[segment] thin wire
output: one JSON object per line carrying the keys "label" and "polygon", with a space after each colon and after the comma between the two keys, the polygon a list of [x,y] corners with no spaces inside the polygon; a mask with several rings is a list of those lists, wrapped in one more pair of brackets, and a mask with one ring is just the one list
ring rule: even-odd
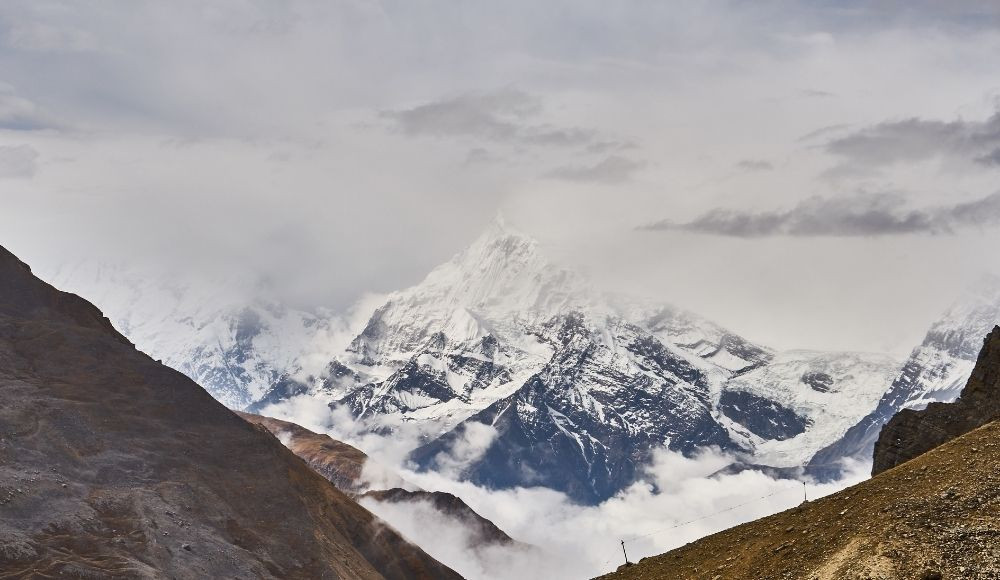
{"label": "thin wire", "polygon": [[768,498],[778,494],[794,492],[798,493],[798,488],[794,489],[784,489],[775,491],[771,493],[730,507],[683,522],[645,534],[634,536],[630,538],[621,540],[627,543],[633,542],[637,540],[685,526],[695,522],[710,518],[710,517],[731,511],[736,509]]}

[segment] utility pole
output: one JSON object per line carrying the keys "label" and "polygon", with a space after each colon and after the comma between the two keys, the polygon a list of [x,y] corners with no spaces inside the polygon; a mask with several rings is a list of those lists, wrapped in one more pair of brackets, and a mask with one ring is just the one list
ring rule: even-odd
{"label": "utility pole", "polygon": [[621,540],[622,550],[623,548],[623,553],[625,557],[625,564],[628,565],[629,563],[627,556],[627,553],[625,548],[625,544],[624,540]]}

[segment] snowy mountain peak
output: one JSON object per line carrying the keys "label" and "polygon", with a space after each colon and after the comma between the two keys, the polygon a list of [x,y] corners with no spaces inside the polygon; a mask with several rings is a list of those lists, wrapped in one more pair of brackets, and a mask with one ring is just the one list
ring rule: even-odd
{"label": "snowy mountain peak", "polygon": [[1000,278],[994,275],[984,275],[966,289],[960,297],[930,328],[925,338],[923,346],[933,345],[953,356],[968,360],[974,360],[981,348],[982,337],[987,335],[1000,318]]}
{"label": "snowy mountain peak", "polygon": [[449,308],[459,306],[492,311],[544,311],[551,313],[562,310],[572,298],[584,292],[585,282],[575,274],[548,261],[540,251],[538,242],[534,238],[507,225],[499,216],[469,247],[446,263],[434,269],[420,285],[401,294],[434,295],[442,306]]}

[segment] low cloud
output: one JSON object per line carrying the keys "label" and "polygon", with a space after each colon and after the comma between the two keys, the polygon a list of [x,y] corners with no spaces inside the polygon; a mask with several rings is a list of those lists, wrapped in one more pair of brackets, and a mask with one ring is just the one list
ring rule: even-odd
{"label": "low cloud", "polygon": [[559,179],[568,181],[613,184],[621,183],[631,180],[636,172],[645,167],[645,163],[620,156],[615,155],[607,157],[592,165],[576,165],[557,168],[546,174],[547,178]]}
{"label": "low cloud", "polygon": [[544,488],[487,489],[434,472],[404,472],[404,477],[424,489],[452,492],[521,543],[537,548],[493,546],[474,550],[475,531],[456,527],[454,520],[418,504],[364,504],[436,558],[470,579],[563,579],[592,577],[612,571],[623,563],[620,540],[625,540],[630,561],[657,554],[718,531],[798,505],[806,492],[812,500],[866,478],[866,466],[852,466],[850,476],[838,482],[820,485],[810,480],[776,479],[756,471],[719,475],[718,471],[734,460],[712,448],[690,458],[667,450],[657,450],[641,481],[595,507],[574,504],[566,495]]}
{"label": "low cloud", "polygon": [[[738,460],[711,447],[689,457],[664,449],[655,450],[637,482],[597,506],[578,505],[563,493],[542,487],[495,490],[459,480],[458,470],[414,471],[407,465],[405,451],[424,443],[428,434],[401,422],[388,432],[385,425],[355,419],[342,408],[331,412],[324,401],[311,397],[299,397],[268,408],[264,413],[295,422],[358,447],[369,455],[371,463],[386,467],[407,482],[424,490],[449,492],[463,499],[473,509],[519,542],[514,546],[481,545],[477,529],[463,527],[452,515],[441,513],[425,502],[388,503],[365,499],[361,503],[424,550],[469,579],[564,579],[593,577],[613,570],[622,563],[621,540],[625,540],[630,561],[663,552],[712,533],[798,505],[806,492],[810,501],[866,479],[871,465],[857,464],[844,465],[846,476],[841,481],[819,484],[807,477],[778,479],[757,471],[725,472],[724,468]],[[491,427],[469,432],[450,452],[457,465],[482,453],[495,436]]]}
{"label": "low cloud", "polygon": [[685,231],[733,237],[750,238],[777,236],[816,237],[865,237],[910,234],[933,234],[952,233],[960,229],[994,227],[1000,224],[1000,192],[973,201],[924,209],[911,208],[901,196],[890,194],[862,194],[833,198],[809,197],[788,211],[754,212],[720,209],[712,210],[687,223],[677,223],[666,220],[644,226],[639,229],[663,231]]}
{"label": "low cloud", "polygon": [[1000,166],[1000,111],[983,121],[956,120],[949,122],[916,118],[880,123],[831,140],[824,146],[827,152],[841,159],[842,164],[832,172],[836,175],[852,172],[863,173],[898,163],[915,162],[944,157],[955,158],[988,166]]}
{"label": "low cloud", "polygon": [[440,474],[457,479],[465,469],[483,456],[498,436],[497,430],[492,426],[476,422],[471,422],[461,427],[460,435],[446,452],[439,453],[433,460]]}
{"label": "low cloud", "polygon": [[29,178],[34,176],[37,170],[37,161],[39,157],[39,152],[29,145],[20,145],[16,146],[0,146],[0,178]]}

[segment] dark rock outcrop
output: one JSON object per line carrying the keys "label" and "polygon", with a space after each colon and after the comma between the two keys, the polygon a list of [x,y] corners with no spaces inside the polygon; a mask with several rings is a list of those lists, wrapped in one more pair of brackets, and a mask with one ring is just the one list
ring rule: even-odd
{"label": "dark rock outcrop", "polygon": [[959,398],[952,403],[931,403],[924,409],[919,411],[906,409],[899,412],[882,428],[874,449],[872,474],[875,475],[911,459],[1000,417],[1000,325],[987,336],[971,376]]}
{"label": "dark rock outcrop", "polygon": [[86,578],[189,578],[416,579],[459,578],[455,573],[410,543],[311,469],[266,431],[239,418],[187,377],[136,350],[91,303],[75,295],[61,292],[32,276],[28,267],[0,247],[0,576],[7,578],[63,577]]}

